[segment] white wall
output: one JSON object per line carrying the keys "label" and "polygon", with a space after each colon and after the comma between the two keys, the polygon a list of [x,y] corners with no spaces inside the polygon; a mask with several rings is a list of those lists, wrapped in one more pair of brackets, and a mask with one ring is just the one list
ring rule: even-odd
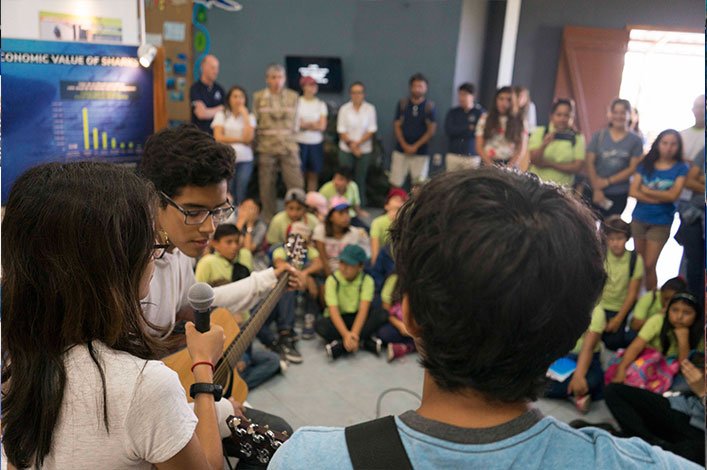
{"label": "white wall", "polygon": [[479,97],[481,81],[481,69],[483,61],[483,47],[486,30],[487,2],[475,0],[463,0],[460,24],[459,37],[457,47],[454,80],[451,102],[452,106],[457,106],[457,87],[465,82],[470,82],[475,85],[477,92],[476,97]]}
{"label": "white wall", "polygon": [[93,17],[118,18],[122,20],[122,34],[123,44],[139,45],[138,1],[144,0],[3,0],[0,4],[0,17],[2,21],[2,38],[39,39],[39,12],[43,11]]}

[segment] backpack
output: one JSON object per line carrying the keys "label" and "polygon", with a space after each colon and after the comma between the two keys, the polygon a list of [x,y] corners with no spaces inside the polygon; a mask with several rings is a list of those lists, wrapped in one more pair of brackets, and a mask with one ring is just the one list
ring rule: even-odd
{"label": "backpack", "polygon": [[[669,390],[672,384],[674,376],[678,373],[680,366],[679,361],[673,361],[669,363],[660,352],[650,347],[646,347],[627,369],[626,374],[625,384],[631,386],[647,390],[656,393],[662,393]],[[610,360],[605,375],[605,384],[609,384],[614,377],[619,364],[625,353],[625,349],[620,349]]]}
{"label": "backpack", "polygon": [[[407,97],[400,100],[399,102],[400,122],[401,127],[404,122],[405,111],[410,101]],[[431,100],[425,99],[424,111],[426,117],[434,108],[435,104]]]}

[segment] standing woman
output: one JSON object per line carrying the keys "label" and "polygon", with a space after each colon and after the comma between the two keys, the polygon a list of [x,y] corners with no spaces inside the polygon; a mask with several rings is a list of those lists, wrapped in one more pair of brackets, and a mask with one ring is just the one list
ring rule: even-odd
{"label": "standing woman", "polygon": [[679,198],[685,183],[689,168],[683,161],[682,139],[680,133],[672,129],[667,129],[660,133],[643,160],[639,165],[631,181],[630,195],[638,200],[633,212],[631,226],[637,252],[643,257],[645,265],[645,286],[648,291],[655,290],[657,285],[656,266],[659,255],[670,235],[670,231],[676,209],[675,203]]}
{"label": "standing woman", "polygon": [[539,127],[532,133],[528,144],[531,164],[529,171],[535,174],[545,181],[551,181],[570,189],[574,184],[575,176],[584,166],[585,152],[585,143],[583,135],[573,128],[574,110],[573,100],[562,98],[555,100],[552,106],[549,125]]}
{"label": "standing woman", "polygon": [[316,191],[319,185],[318,177],[322,169],[324,160],[323,141],[323,132],[326,128],[328,112],[326,104],[316,97],[318,86],[313,77],[305,76],[300,79],[300,85],[302,89],[302,96],[299,97],[297,110],[299,129],[295,137],[299,145],[302,172],[305,177],[306,191]]}
{"label": "standing woman", "polygon": [[339,136],[339,147],[338,160],[341,167],[354,168],[354,179],[360,190],[361,206],[365,207],[367,203],[366,195],[367,189],[366,183],[368,168],[372,157],[373,145],[373,137],[377,129],[377,118],[375,106],[365,101],[365,88],[363,83],[356,81],[349,87],[350,101],[341,106],[337,118],[337,132]]}
{"label": "standing woman", "polygon": [[521,164],[521,158],[524,154],[527,146],[527,131],[524,124],[524,118],[518,113],[513,114],[512,103],[512,88],[507,86],[498,89],[495,95],[493,103],[488,112],[481,116],[476,128],[476,148],[484,165],[499,165],[517,167]]}
{"label": "standing woman", "polygon": [[[148,295],[155,259],[164,254],[165,245],[155,245],[154,221],[158,198],[150,185],[130,171],[105,163],[86,162],[82,163],[51,163],[30,169],[15,182],[9,197],[2,226],[2,294],[3,391],[2,408],[3,448],[10,468],[92,469],[97,468],[146,469],[221,469],[223,460],[213,394],[196,391],[194,412],[190,408],[176,373],[155,359],[166,347],[147,333],[148,326],[139,301]],[[192,370],[196,383],[212,384],[214,365],[223,351],[223,331],[218,325],[201,335],[190,321],[186,326],[187,347],[194,363]]]}
{"label": "standing woman", "polygon": [[631,106],[628,100],[622,99],[615,99],[611,104],[609,112],[610,119],[608,127],[598,131],[593,135],[587,150],[587,171],[593,191],[593,204],[602,218],[616,214],[620,215],[625,209],[629,192],[629,179],[634,173],[640,161],[643,151],[643,144],[641,138],[630,131],[629,126],[631,115]]}
{"label": "standing woman", "polygon": [[236,155],[236,171],[230,183],[230,193],[235,200],[234,202],[237,206],[245,200],[249,181],[253,171],[253,151],[250,145],[253,141],[256,124],[255,117],[249,113],[247,106],[247,95],[244,89],[239,86],[233,86],[228,92],[224,106],[224,110],[218,112],[211,123],[216,141],[230,145],[234,148]]}

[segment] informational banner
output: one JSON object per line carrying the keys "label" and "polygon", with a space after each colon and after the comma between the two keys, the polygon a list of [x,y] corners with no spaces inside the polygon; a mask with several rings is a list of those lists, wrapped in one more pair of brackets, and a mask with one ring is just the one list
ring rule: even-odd
{"label": "informational banner", "polygon": [[152,72],[139,66],[136,47],[94,44],[3,39],[1,52],[2,96],[2,205],[6,203],[13,181],[28,168],[48,161],[100,160],[122,163],[138,162],[146,139],[153,131],[153,109]]}

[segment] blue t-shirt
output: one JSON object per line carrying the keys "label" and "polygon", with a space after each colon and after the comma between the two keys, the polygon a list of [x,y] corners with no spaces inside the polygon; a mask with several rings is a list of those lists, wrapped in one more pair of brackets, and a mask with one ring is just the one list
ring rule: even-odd
{"label": "blue t-shirt", "polygon": [[[677,163],[667,170],[661,170],[655,169],[649,176],[643,164],[641,163],[637,168],[637,173],[641,175],[641,184],[646,186],[654,190],[669,190],[674,185],[676,178],[686,176],[689,170],[687,165],[683,163]],[[676,204],[672,202],[653,204],[638,201],[633,212],[633,218],[644,223],[660,225],[668,225],[672,224],[673,219],[676,208]]]}
{"label": "blue t-shirt", "polygon": [[[673,454],[651,446],[639,438],[623,439],[615,438],[605,431],[595,428],[574,429],[551,417],[542,417],[538,410],[531,410],[515,420],[495,427],[479,429],[465,429],[426,419],[411,411],[395,418],[398,431],[409,459],[415,469],[465,469],[469,468],[492,469],[522,468],[527,469],[668,469],[698,469],[702,467]],[[275,453],[269,469],[335,469],[339,470],[352,469],[343,428],[305,427],[300,429]]]}
{"label": "blue t-shirt", "polygon": [[191,87],[189,96],[191,107],[191,122],[195,124],[201,130],[210,134],[214,134],[211,128],[211,120],[204,120],[198,119],[194,113],[194,101],[202,101],[207,108],[218,106],[224,104],[225,93],[222,87],[218,83],[214,83],[210,88],[199,79]]}
{"label": "blue t-shirt", "polygon": [[445,131],[449,139],[448,152],[462,155],[473,156],[477,155],[475,143],[475,136],[476,124],[485,111],[477,102],[470,110],[466,111],[461,107],[456,107],[448,111],[445,121]]}
{"label": "blue t-shirt", "polygon": [[[401,113],[401,103],[396,104],[395,121],[402,119],[402,131],[405,141],[409,144],[413,144],[423,136],[427,130],[427,122],[435,122],[436,109],[433,102],[425,100],[418,104],[413,104],[410,99],[406,99],[407,104]],[[427,155],[429,145],[425,144],[418,149],[417,153],[421,155]],[[403,152],[402,147],[396,141],[396,151]]]}

